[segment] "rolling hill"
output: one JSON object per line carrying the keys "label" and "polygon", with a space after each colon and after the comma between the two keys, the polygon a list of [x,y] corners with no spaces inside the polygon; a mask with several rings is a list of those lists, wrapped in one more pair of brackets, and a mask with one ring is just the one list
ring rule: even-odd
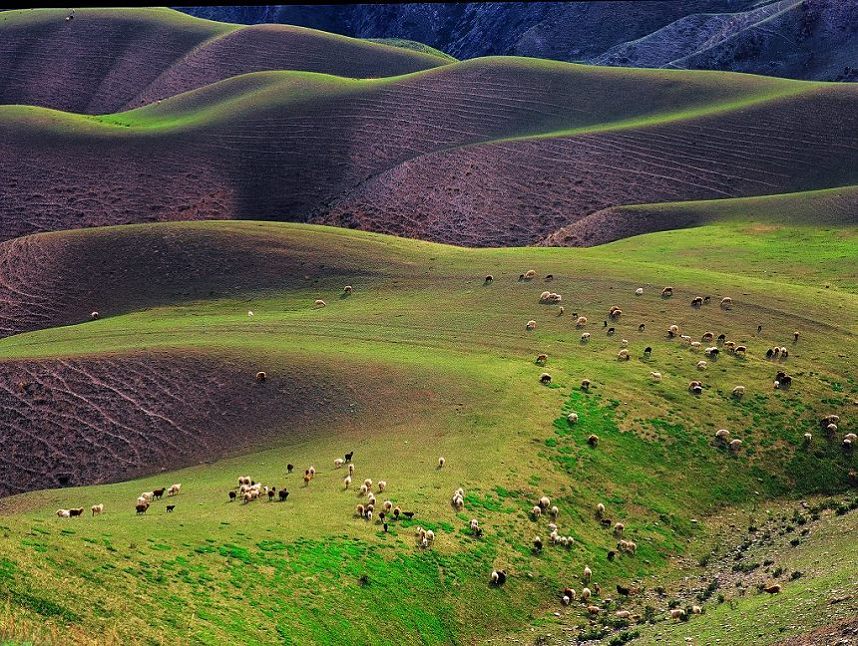
{"label": "rolling hill", "polygon": [[[425,71],[380,79],[356,80],[304,72],[267,72],[238,76],[126,113],[89,117],[24,106],[0,107],[0,169],[10,181],[0,188],[0,229],[6,239],[32,232],[138,222],[197,219],[279,219],[335,225],[471,246],[532,245],[605,209],[625,205],[791,193],[850,185],[858,182],[856,127],[858,92],[853,86],[807,83],[719,73],[598,68],[514,58],[489,58],[449,64]],[[585,244],[666,227],[663,219],[655,218],[649,226],[636,217],[627,225],[585,226],[575,242]]]}
{"label": "rolling hill", "polygon": [[0,81],[0,104],[25,104],[87,114],[111,113],[138,107],[239,74],[268,70],[302,70],[351,77],[386,77],[430,68],[449,62],[435,55],[345,37],[304,28],[280,25],[239,26],[196,19],[168,9],[143,8],[139,9],[76,9],[73,19],[67,21],[68,11],[57,9],[24,10],[0,12],[0,67],[5,71]]}
{"label": "rolling hill", "polygon": [[[718,545],[725,506],[744,521],[783,496],[845,495],[854,458],[818,431],[821,415],[841,414],[839,436],[852,430],[856,385],[850,369],[858,301],[835,261],[818,267],[832,287],[767,274],[745,250],[748,224],[727,221],[687,231],[649,234],[590,249],[466,249],[333,228],[268,222],[184,222],[48,233],[4,243],[4,276],[30,276],[3,289],[3,311],[25,311],[32,299],[25,285],[46,284],[30,329],[1,340],[3,492],[71,485],[0,499],[0,575],[10,595],[1,620],[15,639],[52,643],[156,640],[363,643],[472,641],[520,630],[612,631],[612,610],[655,604],[660,619],[667,600],[617,599],[592,621],[580,603],[561,607],[558,592],[566,585],[581,589],[577,573],[589,563],[602,587],[599,605],[618,582],[659,580],[663,586],[697,571],[681,562]],[[754,239],[789,257],[796,274],[839,248],[854,251],[854,227],[825,232],[794,224],[754,231]],[[347,492],[332,459],[353,450],[357,478],[385,479],[389,498],[417,516],[383,526],[354,517],[356,484]],[[799,621],[725,587],[726,600],[753,604],[742,631],[770,622],[784,638],[820,628],[828,615],[809,612]],[[694,368],[702,353],[664,333],[673,322],[695,339],[710,329],[749,347],[746,359],[725,352],[702,371]],[[546,521],[528,517],[534,500],[545,493],[559,506],[558,526],[574,538],[574,547],[531,551],[533,537],[547,535]],[[290,490],[287,502],[230,503],[226,493],[241,474]],[[796,558],[813,558],[843,541],[825,538],[855,519],[824,508],[818,539],[801,538]],[[802,590],[855,575],[849,560],[786,585],[785,599],[797,604]],[[617,541],[591,514],[600,500],[637,546],[636,555],[607,556]],[[137,517],[132,504],[138,493],[174,482],[184,485],[178,495]],[[689,625],[729,643],[715,597]],[[107,511],[97,518],[60,519],[54,510],[100,503]],[[721,426],[744,440],[735,455],[711,440]],[[613,336],[605,333],[601,321],[612,304],[624,308]],[[711,262],[695,246],[713,238],[728,262]],[[417,524],[437,533],[430,550],[413,546]],[[562,293],[565,312],[537,301],[545,288]],[[775,343],[790,347],[786,362],[769,361],[763,351]],[[794,376],[790,390],[772,389],[773,374],[783,368]],[[500,589],[488,585],[488,573],[506,567],[511,579]],[[465,510],[451,509],[448,496],[459,485],[466,490]],[[583,344],[573,316],[588,315],[591,340]],[[710,294],[716,303],[693,309],[688,303],[696,294]],[[305,488],[299,473],[314,464],[318,475]],[[466,528],[475,517],[486,534],[478,540]],[[688,393],[689,379],[703,379],[701,396]],[[616,360],[624,337],[633,359]],[[716,305],[725,294],[735,299],[732,311]],[[730,396],[736,383],[748,389],[742,400]],[[659,297],[664,284],[674,285],[674,298]],[[540,351],[549,354],[545,368],[532,362]],[[531,267],[538,273],[531,282],[517,277]],[[553,375],[550,387],[538,383],[542,371]],[[577,387],[584,377],[594,382],[588,393]],[[791,569],[809,568],[776,554]],[[585,442],[591,432],[601,439],[594,449]]]}
{"label": "rolling hill", "polygon": [[494,55],[515,55],[603,65],[724,70],[822,81],[858,81],[858,9],[854,2],[837,0],[678,0],[657,2],[636,0],[605,2],[411,3],[387,6],[360,4],[327,6],[273,5],[246,7],[212,6],[179,8],[200,17],[243,23],[284,23],[301,25],[362,38],[406,38],[426,43],[462,59]]}

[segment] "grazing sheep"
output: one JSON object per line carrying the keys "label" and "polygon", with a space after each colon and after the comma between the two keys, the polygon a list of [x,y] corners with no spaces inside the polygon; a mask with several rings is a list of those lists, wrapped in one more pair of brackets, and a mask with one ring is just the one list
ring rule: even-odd
{"label": "grazing sheep", "polygon": [[289,490],[281,489],[278,493],[278,497],[280,502],[285,502],[289,495]]}
{"label": "grazing sheep", "polygon": [[594,434],[590,434],[587,439],[587,443],[592,447],[596,447],[599,441],[599,437]]}
{"label": "grazing sheep", "polygon": [[581,383],[581,390],[586,391],[584,392],[589,391],[591,385],[591,381],[588,379],[583,379]]}
{"label": "grazing sheep", "polygon": [[398,507],[394,507],[393,512],[394,518],[397,519],[398,519],[401,513],[402,513],[400,507],[396,506]]}
{"label": "grazing sheep", "polygon": [[671,297],[673,294],[673,288],[669,286],[665,286],[667,287],[664,287],[661,293],[662,298],[663,297]]}
{"label": "grazing sheep", "polygon": [[735,353],[736,345],[738,345],[734,342],[730,341],[726,341],[721,344],[731,353]]}
{"label": "grazing sheep", "polygon": [[608,327],[607,334],[609,336],[613,336],[615,333],[615,329],[614,327],[610,327],[609,329]]}
{"label": "grazing sheep", "polygon": [[609,316],[612,320],[616,320],[622,316],[622,309],[616,306],[612,306],[609,312]]}
{"label": "grazing sheep", "polygon": [[693,615],[694,614],[702,614],[703,610],[701,606],[695,605],[693,605],[691,610]]}
{"label": "grazing sheep", "polygon": [[702,360],[697,362],[696,366],[698,370],[706,370],[708,366],[707,362]]}
{"label": "grazing sheep", "polygon": [[560,316],[564,314],[565,310],[566,309],[562,306],[561,305],[558,309],[558,316]]}
{"label": "grazing sheep", "polygon": [[793,334],[793,343],[797,343],[799,339],[799,332],[797,331],[796,330]]}
{"label": "grazing sheep", "polygon": [[553,274],[547,274],[544,280],[549,281],[553,280],[554,278]]}
{"label": "grazing sheep", "polygon": [[92,320],[98,320],[100,317],[100,315],[98,311],[93,311],[90,316]]}
{"label": "grazing sheep", "polygon": [[352,476],[350,475],[345,477],[343,481],[344,485],[344,489],[349,489],[351,485],[352,481]]}
{"label": "grazing sheep", "polygon": [[145,513],[149,507],[149,503],[138,503],[135,508],[138,515],[141,514]]}
{"label": "grazing sheep", "polygon": [[485,276],[484,282],[486,283],[490,283],[494,281],[493,275],[489,274]]}
{"label": "grazing sheep", "polygon": [[641,323],[638,327],[638,331],[641,332],[642,332],[646,329],[646,325],[643,323]]}
{"label": "grazing sheep", "polygon": [[720,429],[715,433],[716,440],[722,442],[726,442],[730,436],[729,430],[725,429]]}
{"label": "grazing sheep", "polygon": [[620,540],[617,545],[617,548],[621,551],[634,555],[636,551],[637,546],[635,542],[627,540]]}
{"label": "grazing sheep", "polygon": [[662,379],[662,374],[659,372],[651,372],[650,375],[653,381],[660,382]]}
{"label": "grazing sheep", "polygon": [[638,296],[639,296],[643,295],[644,291],[643,288],[637,288],[635,291],[635,295]]}
{"label": "grazing sheep", "polygon": [[673,338],[679,334],[679,329],[677,325],[673,324],[674,325],[669,326],[667,333],[669,338]]}
{"label": "grazing sheep", "polygon": [[808,432],[803,434],[804,445],[809,445],[812,441],[812,434]]}
{"label": "grazing sheep", "polygon": [[503,570],[496,570],[491,573],[491,583],[498,586],[502,585],[506,582],[507,578],[507,573]]}
{"label": "grazing sheep", "polygon": [[435,537],[434,531],[432,530],[427,530],[425,534],[425,537],[428,542],[431,543],[434,541]]}
{"label": "grazing sheep", "polygon": [[336,458],[334,461],[334,465],[336,469],[338,469],[342,467],[345,463],[345,462],[343,458]]}
{"label": "grazing sheep", "polygon": [[558,517],[559,513],[559,508],[555,505],[556,506],[552,506],[549,510],[549,513],[552,518],[555,519]]}
{"label": "grazing sheep", "polygon": [[162,488],[158,489],[153,489],[154,499],[159,500],[161,499],[164,494],[165,490],[165,488]]}
{"label": "grazing sheep", "polygon": [[712,332],[705,332],[702,337],[702,341],[709,342],[711,342],[714,338],[714,333]]}
{"label": "grazing sheep", "polygon": [[534,520],[538,520],[540,517],[542,513],[542,509],[540,506],[536,505],[532,507],[531,512],[531,516],[532,516]]}
{"label": "grazing sheep", "polygon": [[535,278],[536,274],[535,270],[532,269],[525,272],[524,276],[525,280],[530,280],[534,278]]}
{"label": "grazing sheep", "polygon": [[151,492],[145,492],[141,494],[140,498],[143,498],[147,503],[151,503],[154,499],[154,492],[149,491]]}
{"label": "grazing sheep", "polygon": [[287,473],[290,474],[291,474],[294,468],[294,465],[290,464],[287,464]]}
{"label": "grazing sheep", "polygon": [[699,381],[691,381],[689,385],[689,389],[693,394],[698,395],[702,393],[702,383]]}
{"label": "grazing sheep", "polygon": [[620,522],[618,522],[614,525],[613,530],[613,532],[614,536],[618,538],[622,537],[624,530],[624,524]]}
{"label": "grazing sheep", "polygon": [[365,506],[362,504],[357,504],[356,506],[356,510],[355,512],[356,516],[361,518],[364,517],[365,513]]}
{"label": "grazing sheep", "polygon": [[679,608],[675,608],[670,610],[670,617],[676,619],[680,619],[685,618],[686,614],[685,610]]}
{"label": "grazing sheep", "polygon": [[534,538],[533,543],[533,550],[535,553],[539,553],[542,551],[543,547],[543,543],[541,537],[538,536]]}
{"label": "grazing sheep", "polygon": [[363,483],[363,485],[367,487],[368,490],[372,489],[373,483],[372,479],[368,478],[366,478]]}
{"label": "grazing sheep", "polygon": [[587,332],[583,333],[582,333],[580,338],[581,342],[585,343],[589,341],[591,336],[591,334]]}
{"label": "grazing sheep", "polygon": [[547,362],[547,358],[548,358],[547,354],[539,354],[534,362],[538,365],[543,365]]}
{"label": "grazing sheep", "polygon": [[349,462],[348,465],[348,472],[350,476],[354,474],[355,467],[353,463]]}
{"label": "grazing sheep", "polygon": [[560,294],[546,291],[542,293],[539,300],[540,304],[556,304],[562,302],[562,297]]}
{"label": "grazing sheep", "polygon": [[579,419],[578,413],[572,412],[567,415],[567,422],[569,425],[573,425],[577,423]]}
{"label": "grazing sheep", "polygon": [[681,333],[680,338],[683,340],[688,341],[690,342],[692,337],[690,335],[682,334]]}
{"label": "grazing sheep", "polygon": [[738,452],[742,445],[742,440],[740,439],[734,439],[729,442],[729,446],[730,450],[734,452]]}
{"label": "grazing sheep", "polygon": [[59,509],[56,511],[56,515],[61,518],[69,518],[71,514],[70,515],[70,510],[66,509]]}
{"label": "grazing sheep", "polygon": [[535,330],[536,326],[536,321],[534,320],[529,320],[526,324],[526,329],[527,331],[531,331]]}
{"label": "grazing sheep", "polygon": [[586,601],[590,598],[592,593],[590,589],[586,587],[584,587],[581,591],[581,597],[582,601]]}
{"label": "grazing sheep", "polygon": [[550,500],[547,496],[543,496],[539,499],[538,504],[542,509],[543,511],[547,509],[550,505],[551,504]]}
{"label": "grazing sheep", "polygon": [[260,382],[262,382],[266,381],[267,377],[267,373],[263,371],[260,371],[256,373],[256,380]]}
{"label": "grazing sheep", "polygon": [[166,506],[166,513],[172,513],[174,510],[176,506],[175,504],[171,504]]}
{"label": "grazing sheep", "polygon": [[368,493],[368,488],[366,484],[362,484],[359,489],[358,494],[358,496],[363,497]]}
{"label": "grazing sheep", "polygon": [[179,494],[182,486],[179,482],[175,484],[171,485],[167,491],[167,496],[174,496]]}
{"label": "grazing sheep", "polygon": [[725,297],[721,299],[720,304],[721,308],[727,310],[731,309],[733,303],[732,298],[728,297]]}
{"label": "grazing sheep", "polygon": [[386,500],[382,503],[382,507],[384,511],[384,512],[389,513],[391,512],[393,508],[393,504],[391,500]]}
{"label": "grazing sheep", "polygon": [[744,395],[746,391],[745,386],[737,385],[732,390],[732,396],[740,400]]}
{"label": "grazing sheep", "polygon": [[566,595],[564,595],[563,597],[562,595],[561,603],[564,605],[569,605],[569,604],[571,601],[570,597]]}
{"label": "grazing sheep", "polygon": [[626,349],[621,349],[618,353],[616,358],[620,361],[627,361],[630,359],[630,355],[628,350]]}
{"label": "grazing sheep", "polygon": [[779,584],[776,583],[765,586],[764,591],[770,594],[776,594],[781,592],[782,588],[783,587]]}
{"label": "grazing sheep", "polygon": [[306,471],[303,477],[304,487],[308,487],[311,480],[312,480],[312,476],[308,473]]}
{"label": "grazing sheep", "polygon": [[438,462],[438,469],[439,469],[443,468],[446,462],[445,458],[443,457],[439,457]]}
{"label": "grazing sheep", "polygon": [[621,342],[621,347],[624,348],[628,347],[629,341],[626,339],[622,339]]}
{"label": "grazing sheep", "polygon": [[231,502],[235,501],[235,500],[237,496],[236,492],[231,490],[231,491],[228,492],[228,494],[230,501]]}
{"label": "grazing sheep", "polygon": [[704,351],[706,355],[712,357],[710,358],[716,359],[720,353],[720,349],[716,347],[712,346],[708,347]]}
{"label": "grazing sheep", "polygon": [[101,514],[104,512],[104,505],[103,503],[101,504],[93,505],[91,508],[91,512],[93,517]]}
{"label": "grazing sheep", "polygon": [[648,346],[644,349],[644,355],[646,358],[650,358],[651,356],[652,351],[652,347]]}
{"label": "grazing sheep", "polygon": [[588,321],[587,317],[583,316],[579,316],[576,320],[576,327],[580,328],[586,326]]}
{"label": "grazing sheep", "polygon": [[592,570],[588,567],[590,566],[585,566],[583,571],[583,575],[582,578],[584,582],[588,582],[591,580],[592,574]]}
{"label": "grazing sheep", "polygon": [[386,481],[380,480],[382,481],[378,481],[377,485],[379,493],[383,492],[386,488],[387,484]]}
{"label": "grazing sheep", "polygon": [[552,379],[551,375],[548,373],[542,373],[540,376],[540,383],[544,385],[547,385],[551,383]]}
{"label": "grazing sheep", "polygon": [[273,489],[268,490],[267,495],[270,503],[274,498],[276,494],[275,488],[271,488]]}
{"label": "grazing sheep", "polygon": [[603,517],[606,509],[604,504],[602,503],[598,503],[596,507],[596,517],[600,519]]}
{"label": "grazing sheep", "polygon": [[693,298],[691,302],[691,306],[694,307],[699,307],[703,305],[703,297],[698,296],[694,298]]}
{"label": "grazing sheep", "polygon": [[588,605],[587,608],[588,613],[593,615],[597,615],[601,613],[601,609],[599,606],[593,605]]}
{"label": "grazing sheep", "polygon": [[623,619],[628,619],[632,616],[631,615],[630,611],[626,610],[619,610],[615,612],[615,616],[618,618]]}
{"label": "grazing sheep", "polygon": [[322,299],[318,299],[314,301],[314,306],[319,308],[324,307],[326,306],[326,302]]}

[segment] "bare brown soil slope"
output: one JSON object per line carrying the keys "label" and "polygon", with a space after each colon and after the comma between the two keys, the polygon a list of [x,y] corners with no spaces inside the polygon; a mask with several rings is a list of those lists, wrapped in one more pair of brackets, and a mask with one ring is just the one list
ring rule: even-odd
{"label": "bare brown soil slope", "polygon": [[94,114],[111,113],[163,99],[234,75],[263,70],[288,69],[312,71],[348,77],[385,77],[431,68],[446,62],[438,57],[404,49],[375,44],[304,28],[279,25],[243,27],[200,20],[166,9],[80,9],[67,21],[68,11],[58,9],[3,12],[0,17],[0,104],[36,105],[72,112]]}
{"label": "bare brown soil slope", "polygon": [[35,109],[0,109],[0,171],[8,180],[0,185],[0,231],[5,239],[38,231],[139,222],[208,218],[277,219],[330,224],[465,245],[486,246],[533,244],[597,211],[618,205],[738,197],[810,190],[858,183],[858,88],[846,85],[816,85],[782,81],[774,90],[769,79],[708,73],[611,70],[486,58],[385,81],[361,82],[297,73],[267,73],[236,78],[130,113],[90,119]]}
{"label": "bare brown soil slope", "polygon": [[330,277],[343,276],[346,284],[368,273],[347,256],[319,257],[314,248],[302,243],[302,239],[269,238],[261,231],[256,237],[245,227],[240,235],[232,235],[228,224],[216,231],[189,225],[181,228],[158,226],[33,235],[0,243],[0,338],[23,332],[89,321],[93,310],[105,317],[154,306],[190,300],[224,297],[269,289],[300,288]]}
{"label": "bare brown soil slope", "polygon": [[[294,359],[272,365],[269,357],[252,364],[246,356],[239,360],[184,351],[0,362],[0,496],[43,488],[110,482],[214,460],[250,450],[260,450],[277,442],[345,419],[354,414],[354,402],[363,410],[367,391],[378,397],[394,396],[378,368],[361,369],[360,380]],[[256,381],[255,372],[262,367],[270,371],[266,382]]]}

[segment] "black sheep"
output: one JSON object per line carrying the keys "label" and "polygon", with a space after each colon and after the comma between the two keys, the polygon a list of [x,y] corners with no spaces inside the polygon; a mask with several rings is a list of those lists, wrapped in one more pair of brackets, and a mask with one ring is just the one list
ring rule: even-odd
{"label": "black sheep", "polygon": [[169,513],[173,512],[174,508],[175,510],[175,505],[167,505],[166,508],[166,512]]}
{"label": "black sheep", "polygon": [[344,457],[346,462],[351,462],[354,454],[354,451],[351,452],[347,453],[346,453]]}
{"label": "black sheep", "polygon": [[415,513],[416,512],[406,511],[402,514],[409,520],[410,520],[414,517]]}
{"label": "black sheep", "polygon": [[237,495],[238,494],[234,491],[229,491],[229,498],[231,502],[236,500]]}
{"label": "black sheep", "polygon": [[289,473],[291,474],[294,468],[294,465],[290,464],[287,464],[287,473]]}
{"label": "black sheep", "polygon": [[280,502],[286,501],[289,495],[288,491],[284,489],[281,489],[278,493]]}

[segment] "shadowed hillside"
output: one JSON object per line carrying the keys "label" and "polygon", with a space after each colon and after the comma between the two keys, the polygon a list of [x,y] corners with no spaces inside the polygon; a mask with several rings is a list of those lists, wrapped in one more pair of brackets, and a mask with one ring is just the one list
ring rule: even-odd
{"label": "shadowed hillside", "polygon": [[[0,222],[6,238],[38,231],[149,221],[225,218],[266,218],[330,224],[472,246],[531,245],[598,211],[618,205],[738,197],[819,189],[858,183],[856,88],[717,73],[593,68],[525,59],[491,58],[450,64],[434,69],[386,79],[357,80],[297,72],[271,72],[237,77],[133,111],[95,118],[26,107],[0,107],[0,165],[9,182],[0,188]],[[637,222],[627,231],[613,224],[611,238],[665,227],[662,221],[642,229]]]}
{"label": "shadowed hillside", "polygon": [[411,3],[394,6],[377,5],[213,7],[185,7],[180,10],[207,18],[244,23],[289,23],[365,38],[405,38],[423,42],[463,59],[491,55],[515,55],[603,65],[726,70],[813,80],[858,80],[858,5],[850,0],[665,0],[656,2],[635,0],[607,2]]}
{"label": "shadowed hillside", "polygon": [[80,9],[70,21],[66,10],[37,10],[2,11],[0,19],[0,96],[1,104],[28,104],[81,113],[104,114],[137,107],[240,74],[266,70],[302,70],[351,77],[384,77],[430,68],[447,62],[437,56],[397,47],[371,43],[299,27],[268,25],[248,27],[199,20],[167,9]]}

